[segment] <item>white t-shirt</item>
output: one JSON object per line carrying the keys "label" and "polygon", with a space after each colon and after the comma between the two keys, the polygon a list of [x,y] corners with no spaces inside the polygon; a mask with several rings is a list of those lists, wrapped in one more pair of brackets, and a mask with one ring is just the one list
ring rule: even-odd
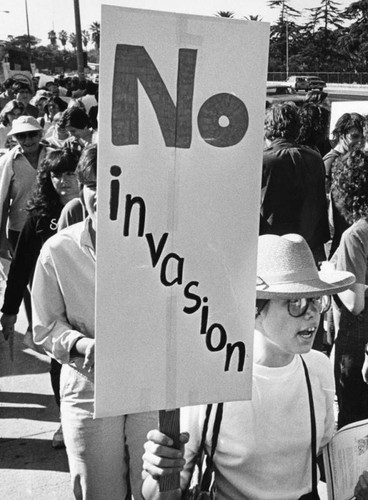
{"label": "white t-shirt", "polygon": [[[296,356],[289,365],[279,368],[271,368],[254,364],[253,379],[253,393],[251,401],[245,401],[225,403],[216,452],[214,457],[218,500],[295,500],[311,490],[311,431],[309,401],[304,371],[300,357]],[[334,398],[334,381],[331,363],[325,355],[315,350],[303,356],[307,365],[311,382],[316,417],[317,437],[317,448],[321,449],[332,437],[334,430],[333,402]],[[187,464],[183,476],[189,477],[196,452],[199,446],[205,415],[206,405],[181,409],[181,431],[189,431],[191,436],[190,441],[186,447],[186,456]],[[207,446],[209,450],[216,407],[214,404],[207,435]]]}

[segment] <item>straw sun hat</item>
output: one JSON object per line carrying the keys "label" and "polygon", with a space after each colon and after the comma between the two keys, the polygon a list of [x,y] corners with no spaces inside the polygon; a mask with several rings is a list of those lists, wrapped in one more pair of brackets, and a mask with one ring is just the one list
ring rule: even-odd
{"label": "straw sun hat", "polygon": [[256,293],[257,299],[275,299],[306,298],[324,295],[332,295],[347,289],[355,282],[355,276],[349,272],[332,270],[328,271],[318,271],[311,250],[303,237],[296,234],[288,234],[283,236],[271,235],[264,235],[259,237]]}

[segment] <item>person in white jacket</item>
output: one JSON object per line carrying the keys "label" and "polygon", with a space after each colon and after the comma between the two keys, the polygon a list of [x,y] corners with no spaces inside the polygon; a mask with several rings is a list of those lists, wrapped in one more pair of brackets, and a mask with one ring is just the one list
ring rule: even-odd
{"label": "person in white jacket", "polygon": [[157,412],[126,415],[94,419],[95,290],[96,255],[95,251],[97,208],[96,183],[97,148],[94,144],[84,149],[76,171],[78,179],[82,186],[82,196],[88,215],[85,221],[70,226],[48,239],[43,246],[37,263],[32,287],[33,327],[34,342],[39,345],[53,358],[62,364],[60,384],[61,410],[61,420],[74,494],[77,500],[121,500],[130,497],[130,492],[139,500],[142,483],[141,472],[141,456],[147,432],[157,421]]}

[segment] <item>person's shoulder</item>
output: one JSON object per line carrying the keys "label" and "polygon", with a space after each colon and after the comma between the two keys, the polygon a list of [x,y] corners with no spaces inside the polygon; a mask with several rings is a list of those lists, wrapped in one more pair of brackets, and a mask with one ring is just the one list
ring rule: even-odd
{"label": "person's shoulder", "polygon": [[298,145],[297,147],[302,154],[304,154],[312,156],[314,158],[319,158],[322,162],[322,157],[319,151],[310,146],[306,145]]}
{"label": "person's shoulder", "polygon": [[84,222],[80,222],[67,227],[58,232],[49,238],[44,244],[42,250],[43,254],[59,252],[69,252],[71,247],[79,245],[80,237],[84,229]]}
{"label": "person's shoulder", "polygon": [[7,165],[11,165],[13,160],[19,155],[21,154],[20,151],[20,147],[21,146],[17,145],[2,155],[0,159],[0,165],[3,166]]}
{"label": "person's shoulder", "polygon": [[207,405],[198,405],[192,406],[184,407],[180,409],[180,423],[182,429],[187,430],[193,431],[193,429],[203,427],[204,420],[205,420]]}
{"label": "person's shoulder", "polygon": [[328,388],[333,378],[333,368],[331,360],[329,359],[327,355],[317,350],[311,349],[311,351],[303,356],[303,358],[307,366],[309,372],[311,376],[316,376],[322,381],[322,385],[327,384]]}
{"label": "person's shoulder", "polygon": [[330,151],[323,156],[323,161],[332,160],[333,160],[340,156],[340,153],[334,149],[332,148]]}
{"label": "person's shoulder", "polygon": [[344,231],[341,238],[341,242],[346,245],[359,239],[364,245],[368,246],[368,221],[363,218],[354,223]]}

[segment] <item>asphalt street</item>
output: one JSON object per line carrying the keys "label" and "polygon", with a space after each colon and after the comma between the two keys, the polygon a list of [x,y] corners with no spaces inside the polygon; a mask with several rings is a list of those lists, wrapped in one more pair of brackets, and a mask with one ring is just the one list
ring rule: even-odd
{"label": "asphalt street", "polygon": [[49,361],[47,356],[41,355],[26,347],[22,341],[27,324],[23,310],[17,322],[14,343],[14,361],[10,360],[9,346],[0,332],[0,499],[5,500],[70,500],[74,498],[71,488],[65,449],[53,449],[51,445],[52,436],[59,424],[59,412],[53,397],[49,374]]}

